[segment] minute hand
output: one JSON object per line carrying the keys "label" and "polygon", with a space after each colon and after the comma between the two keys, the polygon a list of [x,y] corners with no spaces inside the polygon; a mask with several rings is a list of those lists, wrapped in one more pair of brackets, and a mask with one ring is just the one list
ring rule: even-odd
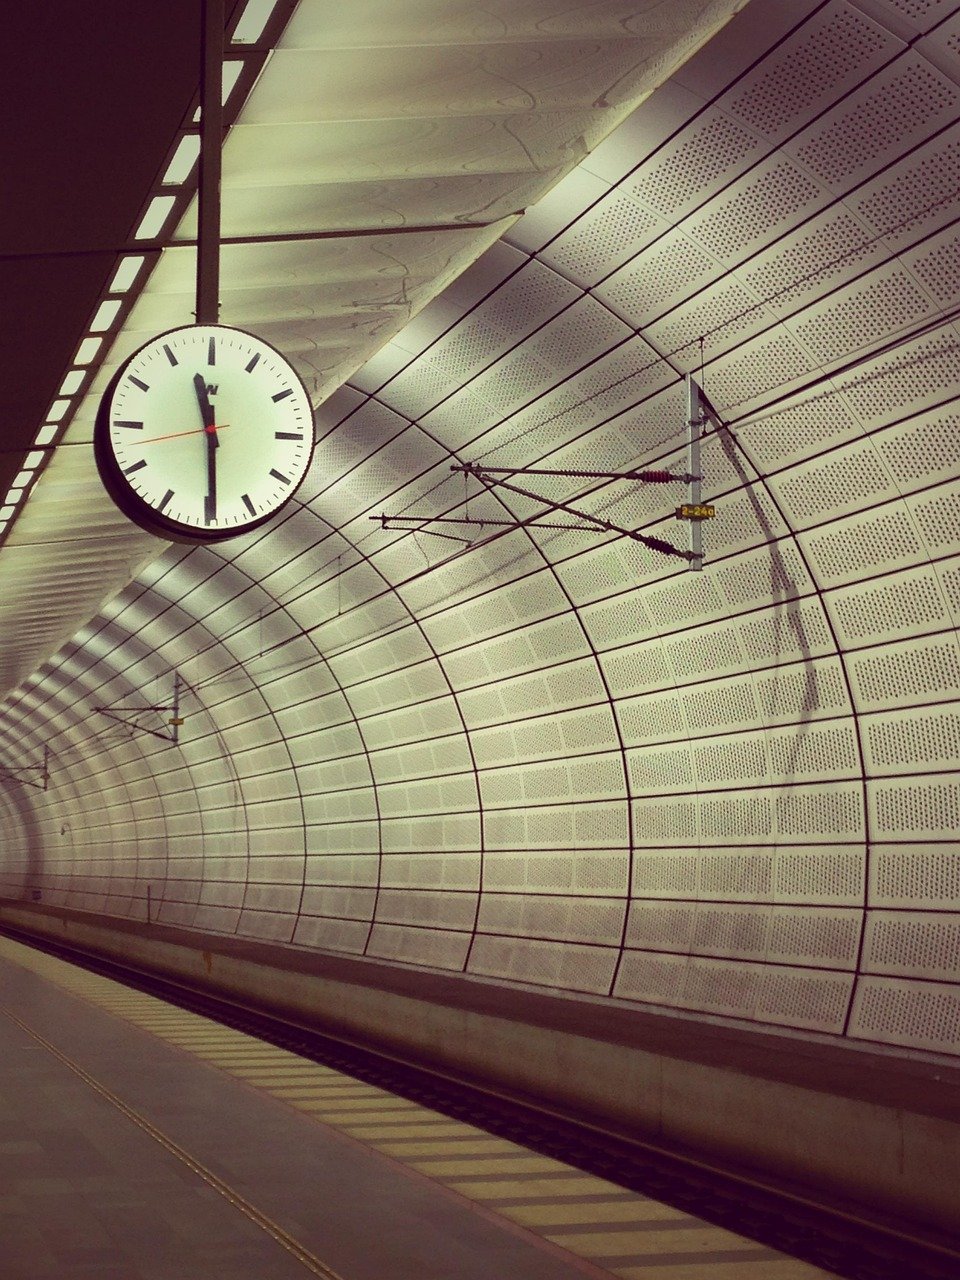
{"label": "minute hand", "polygon": [[216,450],[219,445],[216,430],[211,428],[206,430],[207,491],[205,502],[205,516],[207,523],[213,522],[216,518],[217,497],[216,488]]}
{"label": "minute hand", "polygon": [[218,434],[214,421],[214,414],[206,383],[202,375],[198,373],[193,380],[201,413],[203,418],[206,442],[207,492],[205,500],[205,519],[208,524],[216,519],[217,496],[216,491],[216,450],[219,446]]}
{"label": "minute hand", "polygon": [[204,427],[209,428],[215,424],[215,413],[209,395],[208,388],[203,375],[198,373],[194,378],[194,385]]}

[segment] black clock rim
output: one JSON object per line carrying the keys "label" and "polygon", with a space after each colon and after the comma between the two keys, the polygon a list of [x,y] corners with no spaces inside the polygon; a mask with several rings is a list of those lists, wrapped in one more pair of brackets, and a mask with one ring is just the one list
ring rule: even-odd
{"label": "black clock rim", "polygon": [[[142,344],[122,362],[111,378],[100,400],[95,419],[93,441],[95,462],[106,492],[122,514],[145,531],[166,540],[184,544],[201,545],[219,542],[244,535],[261,527],[279,515],[303,483],[312,461],[316,442],[312,403],[302,379],[282,352],[260,336],[237,327],[217,323],[180,325],[155,335]],[[252,339],[272,351],[284,364],[300,385],[311,411],[311,431],[309,451],[303,474],[278,507],[264,515],[253,518],[234,528],[210,530],[176,521],[158,512],[136,494],[114,456],[109,437],[110,407],[114,391],[130,364],[147,348],[169,336],[186,331],[211,328],[236,333]]]}

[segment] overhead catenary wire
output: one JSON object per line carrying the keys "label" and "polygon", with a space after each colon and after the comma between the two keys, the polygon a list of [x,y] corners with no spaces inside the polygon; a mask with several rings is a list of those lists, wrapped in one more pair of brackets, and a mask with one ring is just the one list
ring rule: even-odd
{"label": "overhead catenary wire", "polygon": [[[953,202],[959,194],[959,190],[930,203],[872,237],[868,237],[845,251],[706,330],[698,337],[654,358],[620,378],[611,381],[601,388],[524,429],[509,439],[476,456],[476,461],[480,461],[576,410],[591,403],[599,396],[664,363],[673,368],[672,359],[695,344],[700,347],[701,391],[705,374],[705,344],[707,339],[804,284],[823,275],[850,258],[861,255],[863,251],[930,212]],[[955,308],[893,337],[887,342],[860,353],[841,366],[815,376],[804,387],[810,389],[880,356],[921,336],[926,332],[949,323],[960,314],[960,308]],[[608,355],[631,340],[632,336],[643,336],[637,332],[603,354]],[[420,496],[419,501],[440,488],[439,484]],[[714,420],[722,426],[734,425],[722,421],[714,411]],[[750,416],[756,416],[764,410],[754,408]],[[798,395],[800,390],[795,389],[786,395]],[[629,412],[629,406],[619,412]],[[784,323],[781,317],[776,323]]]}
{"label": "overhead catenary wire", "polygon": [[[756,406],[740,418],[724,419],[711,407],[710,415],[717,426],[728,431],[737,426],[758,420],[784,402],[828,384],[835,378],[845,376],[866,364],[960,319],[960,307],[956,307],[894,336],[879,346],[863,351],[841,365],[817,374],[802,385],[771,399],[764,404]],[[589,398],[565,409],[563,413],[587,403],[598,395],[610,390],[649,368],[658,361],[613,382]],[[514,443],[529,432],[550,423],[547,418],[505,444]],[[532,519],[512,521],[512,527],[520,529],[530,524]],[[522,472],[529,468],[503,468],[503,473]],[[424,495],[420,495],[419,501],[442,486],[442,481]],[[630,411],[631,405],[617,412],[615,417]],[[479,455],[480,460],[496,450],[491,450]],[[418,518],[399,515],[391,518]],[[507,446],[498,444],[497,450]]]}
{"label": "overhead catenary wire", "polygon": [[[700,349],[701,388],[705,369],[704,350],[705,341],[807,283],[829,272],[849,259],[859,257],[864,251],[938,208],[954,205],[960,197],[960,188],[956,188],[946,195],[915,211],[871,237],[867,237],[830,259],[738,311],[692,338],[664,353],[655,353],[655,357],[637,369],[613,381],[586,397],[567,406],[477,457],[481,459],[524,438],[533,431],[549,425],[574,410],[585,406],[601,395],[664,363],[676,372],[673,359],[697,345]],[[626,344],[635,336],[645,337],[639,329],[612,347],[611,351]],[[594,297],[592,289],[585,289],[585,296]],[[775,320],[775,325],[783,325],[784,317]],[[887,261],[898,255],[891,253]],[[873,263],[874,268],[884,263]]]}
{"label": "overhead catenary wire", "polygon": [[[863,350],[830,370],[817,373],[800,386],[770,397],[741,416],[727,419],[722,425],[728,429],[756,422],[796,397],[807,395],[837,378],[849,375],[865,364],[889,354],[918,339],[945,327],[960,317],[960,305],[911,327],[879,344]],[[839,265],[848,259],[862,253],[864,249],[892,234],[936,209],[954,201],[960,192],[955,192],[930,203],[872,237],[867,238],[780,289],[775,291],[707,330],[696,339],[701,349],[701,368],[705,368],[703,361],[705,340],[770,302]],[[689,342],[656,358],[622,378],[616,379],[584,399],[564,409],[563,414],[589,403],[605,393],[659,364],[666,363],[691,346]],[[0,450],[0,454],[24,454],[34,448],[47,452],[66,447],[91,448],[90,441],[65,441],[57,445],[33,446],[29,448]],[[313,628],[301,629],[295,635],[286,637],[267,647],[261,656],[266,657],[303,637],[308,637]],[[497,445],[495,449],[501,449],[528,434],[549,424],[549,419],[542,419],[508,441]],[[5,542],[7,547],[49,546],[58,540],[21,543]],[[206,678],[210,680],[221,679],[232,670],[243,669],[243,661],[238,659],[228,671]],[[335,575],[338,589],[338,613],[342,612],[340,594],[342,570],[337,556],[338,571]],[[249,627],[251,621],[245,620],[228,633],[229,637],[240,634]],[[522,528],[532,520],[507,521],[501,528]],[[290,665],[309,667],[321,660],[318,655]],[[472,542],[463,546],[462,554],[479,544]],[[267,612],[266,617],[273,616],[283,608],[279,606]],[[465,478],[465,501],[469,501],[469,494]],[[612,416],[616,417],[629,410],[629,406]],[[434,492],[443,482],[426,492]],[[495,450],[479,455],[481,459]],[[494,531],[492,538],[502,536]],[[365,540],[359,538],[357,546]],[[414,576],[420,577],[423,569]],[[317,573],[324,571],[322,566]]]}
{"label": "overhead catenary wire", "polygon": [[[630,530],[573,507],[568,503],[552,500],[546,500],[550,507],[593,523],[602,530],[635,540],[653,550],[688,561],[694,559],[694,553],[677,548],[665,540],[642,534],[635,530]],[[545,501],[541,496],[525,488],[504,480],[489,480],[484,469],[478,466],[472,466],[471,473],[490,490],[494,488],[503,488],[520,496],[543,502]]]}
{"label": "overhead catenary wire", "polygon": [[[792,399],[809,393],[832,382],[836,378],[848,375],[867,363],[883,356],[888,355],[914,341],[949,325],[960,318],[960,305],[928,319],[888,339],[879,345],[854,355],[840,366],[817,374],[803,384],[779,395],[772,396],[764,402],[751,408],[749,412],[741,416],[722,420],[723,429],[728,430],[758,421]],[[313,628],[300,628],[295,635],[285,637],[266,648],[260,656],[267,657],[299,639],[308,638]],[[200,681],[195,687],[205,687],[208,682],[218,681],[245,669],[243,659],[238,659],[226,669]],[[289,666],[307,669],[323,660],[319,653]],[[338,617],[342,610],[339,600],[342,553],[336,557],[338,572],[327,579],[327,583],[337,579],[338,593]],[[221,642],[243,633],[251,624],[251,619],[239,623],[231,632],[221,638]],[[522,518],[515,522],[511,521],[505,522],[507,529],[522,529],[527,522]],[[282,610],[282,606],[278,605],[264,615],[269,618]],[[472,542],[463,546],[463,554],[479,544]],[[307,576],[306,582],[323,570],[323,566],[313,574]],[[415,517],[398,516],[397,519],[415,519]],[[503,535],[493,532],[491,538]],[[44,543],[18,545],[49,545]],[[199,660],[203,655],[199,654],[194,656]],[[960,340],[955,345],[960,348]],[[716,422],[721,420],[714,415]],[[334,562],[328,561],[327,566]]]}
{"label": "overhead catenary wire", "polygon": [[[749,412],[741,416],[722,420],[722,427],[727,430],[757,421],[792,399],[827,385],[835,378],[848,375],[865,364],[899,349],[918,339],[945,327],[960,318],[960,305],[893,336],[878,346],[857,354],[839,366],[816,375],[803,384],[752,407]],[[295,635],[285,637],[266,648],[260,656],[267,657],[299,639],[308,638],[313,628],[300,628]],[[238,659],[225,669],[198,682],[196,688],[205,687],[207,683],[221,680],[245,669],[243,659]],[[247,618],[219,640],[223,642],[243,633],[252,623]],[[289,666],[307,669],[323,660],[319,653]],[[522,519],[505,522],[507,529],[522,529],[528,521]],[[339,599],[340,571],[324,581],[338,580],[338,614],[342,612]],[[330,560],[303,581],[308,581],[335,561]],[[263,616],[270,618],[283,609],[278,605]],[[463,547],[464,554],[479,543],[471,543]],[[417,518],[399,515],[390,519],[413,519]],[[336,556],[338,570],[343,554]],[[491,539],[502,535],[492,532]],[[194,656],[198,660],[204,655],[198,654]],[[40,543],[23,545],[48,545]]]}

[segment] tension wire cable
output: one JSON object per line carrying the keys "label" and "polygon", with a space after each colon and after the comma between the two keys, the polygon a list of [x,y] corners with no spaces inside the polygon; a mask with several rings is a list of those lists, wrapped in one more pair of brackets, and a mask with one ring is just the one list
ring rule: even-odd
{"label": "tension wire cable", "polygon": [[471,473],[491,491],[499,487],[539,502],[555,510],[562,510],[576,518],[585,520],[597,526],[601,530],[629,538],[663,554],[676,557],[688,562],[696,558],[693,552],[680,550],[672,544],[661,539],[629,530],[577,509],[566,503],[547,499],[533,492],[504,480],[493,480],[476,464],[465,464],[471,468]]}
{"label": "tension wire cable", "polygon": [[[634,336],[640,337],[656,355],[655,359],[605,386],[598,391],[564,408],[479,455],[481,459],[520,440],[533,431],[546,426],[574,410],[590,403],[597,397],[662,364],[666,364],[676,373],[672,360],[699,343],[703,373],[703,348],[706,340],[801,286],[825,274],[936,209],[954,203],[960,195],[960,187],[863,241],[769,294],[703,332],[698,338],[690,340],[664,353],[658,353],[640,330],[635,330],[617,346],[622,346]],[[771,327],[783,324],[784,317],[777,317]],[[921,237],[917,244],[928,238],[930,233]],[[593,296],[591,290],[587,289],[584,296]],[[890,254],[886,261],[893,259],[898,254]],[[885,265],[881,261],[876,267]]]}

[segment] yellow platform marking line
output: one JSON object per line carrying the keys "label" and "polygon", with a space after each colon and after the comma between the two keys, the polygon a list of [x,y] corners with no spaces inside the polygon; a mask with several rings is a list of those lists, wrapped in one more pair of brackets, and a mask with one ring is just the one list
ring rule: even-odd
{"label": "yellow platform marking line", "polygon": [[298,1099],[310,1105],[304,1108],[321,1115],[355,1115],[362,1120],[368,1112],[393,1118],[394,1113],[423,1110],[414,1102],[404,1098],[376,1094],[352,1095],[347,1097],[322,1094],[308,1099]]}
{"label": "yellow platform marking line", "polygon": [[[436,1139],[441,1138],[458,1139],[464,1131],[453,1122],[446,1121],[442,1118],[427,1119],[405,1125],[385,1124],[374,1126],[363,1124],[342,1123],[331,1126],[337,1128],[369,1146],[379,1150],[379,1144],[371,1140],[380,1134],[390,1138],[405,1136]],[[405,1160],[400,1156],[400,1162],[417,1169],[416,1161]]]}
{"label": "yellow platform marking line", "polygon": [[619,1201],[606,1201],[595,1203],[548,1203],[515,1205],[501,1211],[513,1220],[524,1225],[539,1228],[570,1224],[607,1223],[627,1224],[638,1222],[681,1220],[691,1218],[683,1211],[652,1200],[636,1199],[626,1199]]}
{"label": "yellow platform marking line", "polygon": [[[25,947],[29,955],[50,963],[28,964],[59,984],[193,1055],[421,1173],[578,1256],[590,1260],[624,1279],[725,1280],[729,1266],[743,1268],[742,1280],[749,1280],[754,1260],[635,1265],[636,1257],[644,1253],[684,1255],[696,1252],[758,1251],[757,1263],[781,1269],[769,1271],[769,1280],[811,1280],[831,1274],[771,1251],[749,1239],[699,1221],[682,1212],[530,1150],[324,1066],[193,1013],[175,1009],[160,998],[131,992],[112,980],[76,968]],[[609,1221],[612,1230],[580,1233],[550,1230],[561,1225],[588,1225]],[[662,1223],[664,1230],[629,1231],[630,1223]],[[682,1230],[668,1230],[678,1219],[698,1223]],[[767,1280],[767,1272],[756,1271],[756,1280]],[[589,1202],[578,1206],[573,1200],[586,1197]]]}
{"label": "yellow platform marking line", "polygon": [[[559,1197],[592,1197],[603,1191],[611,1196],[624,1194],[624,1189],[604,1182],[593,1175],[571,1171],[567,1176],[546,1178],[533,1176],[520,1179],[472,1180],[453,1179],[447,1184],[467,1198],[478,1202],[520,1200],[528,1200],[537,1197],[553,1200]],[[497,1212],[501,1212],[501,1206],[497,1206]]]}
{"label": "yellow platform marking line", "polygon": [[435,1134],[433,1137],[420,1138],[418,1137],[378,1142],[377,1148],[384,1153],[399,1159],[449,1154],[453,1151],[461,1155],[475,1155],[500,1154],[502,1150],[502,1141],[498,1138],[486,1135],[478,1138],[458,1137],[455,1144],[448,1138],[437,1138]]}
{"label": "yellow platform marking line", "polygon": [[809,1264],[789,1258],[766,1257],[748,1260],[742,1259],[724,1262],[715,1260],[701,1263],[672,1264],[662,1267],[642,1264],[613,1269],[622,1280],[821,1280],[825,1277],[832,1280],[834,1274],[823,1271]]}
{"label": "yellow platform marking line", "polygon": [[627,1228],[605,1232],[573,1234],[548,1234],[549,1239],[562,1242],[583,1256],[598,1258],[628,1257],[632,1255],[690,1254],[700,1252],[738,1252],[752,1246],[759,1255],[769,1255],[770,1251],[767,1247],[747,1240],[722,1228],[702,1224],[683,1228],[667,1227],[663,1229],[633,1230]]}
{"label": "yellow platform marking line", "polygon": [[247,1077],[245,1082],[255,1087],[268,1088],[273,1096],[296,1101],[316,1100],[333,1104],[346,1103],[353,1101],[368,1100],[371,1104],[378,1099],[387,1100],[391,1098],[390,1094],[385,1095],[373,1088],[352,1088],[348,1086],[328,1085],[320,1083],[312,1083],[308,1080],[290,1082],[284,1077],[277,1079],[256,1082]]}
{"label": "yellow platform marking line", "polygon": [[341,1276],[329,1267],[209,1169],[94,1078],[79,1065],[1,1004],[0,1012],[45,1049],[93,1090],[194,1173],[295,1258],[310,1272],[326,1280],[344,1280]]}

